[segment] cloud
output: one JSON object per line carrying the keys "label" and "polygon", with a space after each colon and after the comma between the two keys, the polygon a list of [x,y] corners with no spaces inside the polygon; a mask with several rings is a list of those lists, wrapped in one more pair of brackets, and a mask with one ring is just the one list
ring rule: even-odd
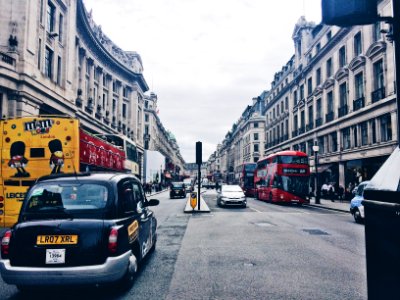
{"label": "cloud", "polygon": [[224,138],[226,133],[239,118],[247,105],[251,104],[252,98],[269,89],[275,72],[279,71],[294,53],[292,35],[295,24],[301,15],[306,14],[307,20],[320,21],[320,0],[284,0],[276,1],[254,0],[153,0],[140,1],[119,0],[117,6],[113,0],[84,0],[88,10],[93,9],[93,16],[96,23],[101,25],[104,33],[123,49],[136,51],[141,55],[144,66],[144,76],[150,88],[158,95],[159,115],[164,127],[172,131],[176,137],[183,157],[188,162],[194,161],[195,142],[199,140],[203,142],[203,159],[207,159]]}

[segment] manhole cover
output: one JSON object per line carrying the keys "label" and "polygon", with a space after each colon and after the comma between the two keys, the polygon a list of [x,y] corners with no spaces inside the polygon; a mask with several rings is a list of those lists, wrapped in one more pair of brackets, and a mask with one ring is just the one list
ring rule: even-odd
{"label": "manhole cover", "polygon": [[303,229],[303,231],[309,233],[311,235],[329,235],[328,233],[318,229]]}

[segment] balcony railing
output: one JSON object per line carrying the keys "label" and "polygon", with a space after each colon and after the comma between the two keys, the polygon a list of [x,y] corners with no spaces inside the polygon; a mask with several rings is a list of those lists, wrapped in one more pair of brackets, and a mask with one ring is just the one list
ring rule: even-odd
{"label": "balcony railing", "polygon": [[356,111],[364,107],[364,97],[360,97],[362,98],[359,98],[353,101],[353,111]]}
{"label": "balcony railing", "polygon": [[326,123],[332,121],[334,118],[334,113],[333,111],[326,114]]}
{"label": "balcony railing", "polygon": [[317,118],[315,121],[315,127],[318,127],[322,125],[323,119],[321,118]]}
{"label": "balcony railing", "polygon": [[310,123],[306,125],[306,130],[308,131],[313,129],[314,128],[314,124],[315,123],[311,122]]}
{"label": "balcony railing", "polygon": [[338,115],[339,117],[343,117],[343,116],[347,115],[348,111],[348,105],[344,105],[338,109]]}
{"label": "balcony railing", "polygon": [[383,87],[381,88],[380,88],[372,92],[371,95],[372,103],[374,103],[384,98],[385,98],[385,88]]}

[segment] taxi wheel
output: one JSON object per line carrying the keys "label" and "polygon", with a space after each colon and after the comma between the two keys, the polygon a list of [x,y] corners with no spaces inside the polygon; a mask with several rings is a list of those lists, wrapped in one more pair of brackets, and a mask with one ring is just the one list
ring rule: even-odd
{"label": "taxi wheel", "polygon": [[136,259],[135,255],[132,254],[129,259],[129,264],[127,268],[126,272],[122,278],[121,278],[117,284],[118,287],[122,290],[126,290],[132,287],[133,283],[134,282],[138,267],[137,259]]}

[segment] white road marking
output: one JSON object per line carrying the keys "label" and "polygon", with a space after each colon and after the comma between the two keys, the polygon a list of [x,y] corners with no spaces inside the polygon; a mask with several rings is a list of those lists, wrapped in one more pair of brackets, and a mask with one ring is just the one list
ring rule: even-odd
{"label": "white road marking", "polygon": [[251,209],[257,212],[261,213],[262,212],[258,210],[253,208],[254,207],[248,207]]}

